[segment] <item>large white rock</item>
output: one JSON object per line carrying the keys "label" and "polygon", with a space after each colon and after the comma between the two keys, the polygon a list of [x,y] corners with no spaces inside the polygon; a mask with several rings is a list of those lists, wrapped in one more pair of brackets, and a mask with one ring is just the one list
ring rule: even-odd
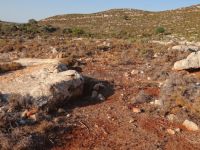
{"label": "large white rock", "polygon": [[185,59],[175,62],[173,69],[175,70],[179,70],[192,69],[196,69],[200,68],[200,51],[196,52],[191,53],[186,59]]}
{"label": "large white rock", "polygon": [[187,128],[187,129],[191,131],[195,131],[199,130],[199,128],[197,124],[191,121],[187,120],[186,119],[183,123],[183,126]]}
{"label": "large white rock", "polygon": [[54,107],[55,104],[61,103],[70,99],[76,96],[80,96],[82,93],[84,81],[81,75],[75,71],[71,70],[63,71],[63,67],[61,63],[61,65],[55,64],[40,64],[42,65],[33,66],[25,68],[26,69],[19,70],[5,74],[0,76],[0,92],[3,96],[4,99],[8,99],[8,97],[14,94],[19,95],[24,99],[30,98],[34,106],[39,107],[45,106],[50,107]]}

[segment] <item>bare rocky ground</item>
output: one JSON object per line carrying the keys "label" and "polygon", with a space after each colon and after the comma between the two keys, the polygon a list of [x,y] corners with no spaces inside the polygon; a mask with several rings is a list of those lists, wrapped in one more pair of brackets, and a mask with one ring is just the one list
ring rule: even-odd
{"label": "bare rocky ground", "polygon": [[[140,41],[132,42],[127,40],[107,39],[108,40],[99,39],[65,38],[61,39],[55,38],[23,40],[19,41],[8,39],[8,45],[0,50],[1,62],[7,62],[11,59],[17,59],[26,57],[41,58],[63,58],[62,63],[66,64],[68,68],[77,70],[83,76],[85,81],[83,95],[66,103],[62,103],[59,107],[52,111],[41,110],[38,112],[31,110],[33,114],[37,115],[41,119],[28,119],[28,122],[22,125],[17,123],[16,116],[12,114],[6,117],[1,114],[0,135],[0,145],[1,149],[51,149],[55,150],[76,149],[116,149],[160,150],[164,149],[168,150],[175,149],[179,150],[184,149],[200,149],[200,132],[197,127],[200,126],[200,73],[198,69],[193,69],[178,71],[172,69],[175,62],[187,57],[192,52],[171,49],[177,43],[164,44],[154,43],[147,41]],[[16,63],[13,68],[9,65],[9,69],[1,69],[1,78],[7,74],[12,74],[16,68]],[[186,120],[191,121],[189,127],[182,123]]]}

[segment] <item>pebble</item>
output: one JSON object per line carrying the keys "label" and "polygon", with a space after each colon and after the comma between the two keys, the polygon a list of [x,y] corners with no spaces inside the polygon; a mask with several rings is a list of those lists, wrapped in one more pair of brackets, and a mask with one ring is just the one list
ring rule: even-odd
{"label": "pebble", "polygon": [[180,132],[181,131],[180,128],[176,128],[175,131],[176,132]]}
{"label": "pebble", "polygon": [[126,78],[130,77],[130,74],[127,72],[125,72],[124,75],[124,77],[128,77]]}
{"label": "pebble", "polygon": [[66,116],[67,118],[71,117],[71,114],[67,114]]}
{"label": "pebble", "polygon": [[105,85],[104,87],[103,83],[97,83],[99,84],[95,84],[93,88],[94,90],[99,91],[101,89],[105,88]]}
{"label": "pebble", "polygon": [[22,119],[18,122],[22,125],[25,125],[26,123],[26,121]]}
{"label": "pebble", "polygon": [[154,100],[156,101],[151,101],[150,104],[154,105],[163,106],[163,102],[160,100]]}
{"label": "pebble", "polygon": [[37,115],[35,114],[33,115],[31,115],[30,118],[31,120],[35,121],[35,122],[39,120]]}
{"label": "pebble", "polygon": [[132,111],[135,113],[140,113],[141,111],[141,109],[134,107],[133,106]]}
{"label": "pebble", "polygon": [[168,116],[167,114],[167,119],[171,121],[175,121],[173,120],[177,117],[173,114],[169,114]]}
{"label": "pebble", "polygon": [[154,104],[155,102],[155,105],[163,106],[163,101],[161,100],[155,100]]}
{"label": "pebble", "polygon": [[105,98],[102,94],[98,94],[98,96],[97,96],[99,100],[104,101],[105,99]]}
{"label": "pebble", "polygon": [[131,75],[135,75],[139,74],[139,71],[137,70],[132,70],[131,73]]}
{"label": "pebble", "polygon": [[144,71],[140,71],[141,74],[144,74]]}
{"label": "pebble", "polygon": [[134,119],[131,119],[130,118],[129,123],[132,123],[136,121]]}
{"label": "pebble", "polygon": [[27,116],[28,110],[24,110],[26,111],[22,112],[21,117],[22,118],[26,118]]}
{"label": "pebble", "polygon": [[58,113],[65,113],[65,110],[63,108],[59,108],[58,111]]}
{"label": "pebble", "polygon": [[184,128],[185,127],[190,131],[195,131],[199,130],[199,128],[197,124],[191,121],[187,120],[186,119],[183,123]]}
{"label": "pebble", "polygon": [[107,118],[109,119],[113,118],[109,115],[107,115]]}
{"label": "pebble", "polygon": [[92,98],[96,98],[98,94],[98,92],[94,90],[95,91],[92,91],[91,99]]}
{"label": "pebble", "polygon": [[61,118],[57,117],[59,118],[54,118],[53,121],[57,123],[61,123],[64,122],[64,119],[60,117]]}
{"label": "pebble", "polygon": [[174,135],[175,133],[175,131],[171,129],[167,129],[167,133],[171,134],[169,135]]}

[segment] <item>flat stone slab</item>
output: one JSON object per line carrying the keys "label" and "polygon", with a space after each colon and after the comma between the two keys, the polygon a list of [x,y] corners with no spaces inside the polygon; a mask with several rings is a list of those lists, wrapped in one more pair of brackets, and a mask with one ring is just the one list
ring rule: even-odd
{"label": "flat stone slab", "polygon": [[[75,96],[79,96],[82,94],[84,81],[81,75],[77,72],[73,70],[65,70],[66,68],[63,69],[63,64],[57,64],[51,63],[41,64],[37,62],[37,66],[34,62],[34,66],[27,67],[24,69],[15,71],[0,75],[0,89],[1,97],[6,101],[8,101],[10,96],[15,95],[20,95],[21,98],[25,100],[29,98],[35,107],[43,107],[41,106],[53,107],[57,104],[70,99]],[[46,62],[45,60],[40,62]]]}
{"label": "flat stone slab", "polygon": [[54,65],[52,64],[56,65],[61,64],[60,60],[58,59],[44,59],[30,58],[23,58],[21,59],[16,60],[13,62],[20,64],[20,65],[25,67],[37,65],[47,64],[51,64]]}

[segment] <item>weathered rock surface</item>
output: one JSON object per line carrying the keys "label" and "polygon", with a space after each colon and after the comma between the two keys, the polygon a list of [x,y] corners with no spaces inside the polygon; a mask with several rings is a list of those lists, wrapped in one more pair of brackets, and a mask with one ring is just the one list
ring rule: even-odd
{"label": "weathered rock surface", "polygon": [[25,67],[37,65],[48,64],[57,65],[61,64],[61,63],[59,59],[43,59],[29,58],[24,58],[16,60],[13,62],[18,63]]}
{"label": "weathered rock surface", "polygon": [[192,51],[190,50],[194,51],[198,51],[199,49],[199,47],[198,46],[188,45],[175,45],[177,46],[173,46],[172,49],[173,50],[187,51]]}
{"label": "weathered rock surface", "polygon": [[186,119],[183,123],[183,127],[184,125],[188,130],[192,131],[196,131],[200,129],[199,128],[197,124],[191,121],[187,120]]}
{"label": "weathered rock surface", "polygon": [[176,70],[181,70],[192,69],[196,69],[200,68],[200,51],[196,52],[194,52],[190,54],[187,58],[176,62],[174,65],[173,69]]}
{"label": "weathered rock surface", "polygon": [[[15,62],[21,63],[24,66],[29,66],[33,64],[37,66],[26,67],[28,68],[8,73],[0,76],[0,90],[1,96],[5,101],[9,101],[9,97],[13,95],[19,95],[21,99],[26,100],[30,100],[32,104],[36,107],[40,107],[45,106],[50,107],[54,107],[54,105],[68,100],[73,97],[78,96],[82,94],[84,80],[80,74],[73,70],[68,70],[61,64],[57,64],[53,61],[45,60],[41,60],[39,61],[35,59],[28,61],[24,61],[20,60]],[[45,65],[41,63],[47,62]],[[16,97],[16,101],[18,100]]]}

